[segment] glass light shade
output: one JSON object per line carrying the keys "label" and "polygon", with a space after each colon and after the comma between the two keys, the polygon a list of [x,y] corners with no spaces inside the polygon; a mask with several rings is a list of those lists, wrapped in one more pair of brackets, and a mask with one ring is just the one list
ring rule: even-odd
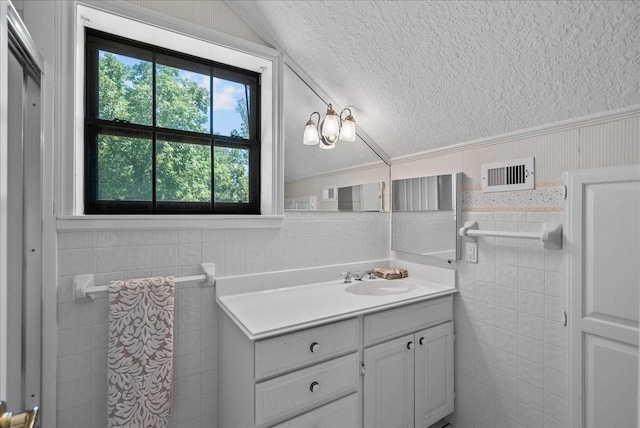
{"label": "glass light shade", "polygon": [[340,132],[340,140],[348,142],[352,142],[356,140],[355,122],[350,115],[343,123]]}
{"label": "glass light shade", "polygon": [[325,144],[324,142],[320,142],[319,146],[321,150],[322,149],[327,150],[334,149],[336,145],[334,144],[336,143],[330,144]]}
{"label": "glass light shade", "polygon": [[321,132],[322,136],[326,139],[328,143],[333,144],[338,140],[340,129],[340,125],[339,118],[332,109],[328,109],[327,114],[322,124],[322,128]]}
{"label": "glass light shade", "polygon": [[319,136],[318,131],[315,125],[312,121],[309,121],[305,127],[303,139],[303,144],[308,145],[317,145],[319,142]]}

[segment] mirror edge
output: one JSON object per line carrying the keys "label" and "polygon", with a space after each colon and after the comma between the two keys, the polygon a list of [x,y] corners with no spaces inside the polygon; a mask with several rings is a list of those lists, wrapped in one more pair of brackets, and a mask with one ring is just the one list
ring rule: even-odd
{"label": "mirror edge", "polygon": [[[445,261],[450,265],[461,260],[462,252],[462,243],[463,241],[458,232],[462,224],[462,195],[463,173],[459,171],[446,174],[437,174],[440,176],[449,174],[452,178],[452,184],[451,188],[452,196],[452,208],[455,226],[455,257],[452,259],[446,258],[440,258],[426,254],[422,254],[395,248],[393,248],[393,236],[390,241],[390,250],[410,255],[408,260],[412,259],[417,260],[419,259],[424,261],[431,260],[435,260],[437,264]],[[390,205],[391,219],[391,235],[393,235],[393,208]],[[392,205],[393,195],[390,195],[390,204]],[[393,181],[390,176],[390,180],[393,188]]]}
{"label": "mirror edge", "polygon": [[461,237],[458,232],[462,224],[462,190],[463,172],[457,172],[451,174],[454,181],[452,188],[454,194],[452,199],[455,205],[454,210],[455,221],[456,247],[456,254],[454,262],[461,260],[462,248],[462,241]]}

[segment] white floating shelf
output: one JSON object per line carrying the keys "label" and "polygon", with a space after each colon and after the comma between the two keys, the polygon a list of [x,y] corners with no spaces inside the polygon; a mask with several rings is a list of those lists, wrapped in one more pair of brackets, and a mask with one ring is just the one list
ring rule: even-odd
{"label": "white floating shelf", "polygon": [[472,238],[474,241],[479,236],[486,236],[501,237],[539,240],[543,243],[543,247],[549,249],[562,249],[562,225],[557,223],[543,223],[543,230],[537,233],[533,232],[496,231],[492,230],[478,230],[478,225],[476,221],[467,221],[459,231],[460,236]]}

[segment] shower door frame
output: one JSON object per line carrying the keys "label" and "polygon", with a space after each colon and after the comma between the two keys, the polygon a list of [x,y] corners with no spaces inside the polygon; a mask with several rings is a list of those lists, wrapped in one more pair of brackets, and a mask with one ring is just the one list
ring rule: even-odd
{"label": "shower door frame", "polygon": [[[42,337],[43,219],[43,86],[44,60],[37,50],[34,43],[17,11],[9,0],[0,0],[0,397],[10,398],[10,411],[16,412],[41,405],[42,393]],[[20,74],[14,83],[9,80],[9,57],[14,58],[22,73],[21,99],[11,100],[9,84],[17,84]],[[22,111],[21,128],[10,132],[9,109]],[[19,212],[20,232],[10,235],[14,224],[7,219],[10,212]],[[15,165],[19,162],[20,178],[15,182],[9,183],[9,164]],[[8,261],[11,257],[21,260],[21,267],[10,276]],[[9,196],[17,193],[23,208],[9,207]],[[14,147],[19,144],[19,150],[11,149],[21,159],[9,159],[9,144]],[[18,310],[9,307],[9,298],[20,306]],[[20,344],[17,352],[9,348],[9,342],[16,346],[16,342]],[[19,286],[11,285],[11,279],[21,282]],[[9,375],[16,370],[20,370],[19,376]]]}

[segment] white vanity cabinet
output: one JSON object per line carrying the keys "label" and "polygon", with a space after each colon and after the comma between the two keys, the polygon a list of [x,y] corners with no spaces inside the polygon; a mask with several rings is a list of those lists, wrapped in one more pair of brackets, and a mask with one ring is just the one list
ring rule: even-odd
{"label": "white vanity cabinet", "polygon": [[[452,301],[451,296],[435,300],[365,316],[365,338],[371,343],[383,342],[364,348],[364,355],[363,421],[366,428],[378,427],[382,428],[403,427],[426,428],[452,412],[454,406],[453,347]],[[404,334],[409,330],[422,328],[414,333]],[[389,340],[389,336],[402,336]]]}
{"label": "white vanity cabinet", "polygon": [[[427,427],[453,411],[453,295],[455,291],[455,272],[415,266],[413,272],[433,277],[433,282],[415,278],[406,278],[387,283],[383,279],[359,284],[371,293],[352,293],[349,285],[335,280],[304,285],[290,285],[301,273],[275,273],[268,275],[221,278],[216,283],[219,312],[218,360],[218,428],[356,428]],[[281,288],[264,288],[261,284],[267,280]],[[307,272],[311,277],[324,272],[319,269]]]}
{"label": "white vanity cabinet", "polygon": [[358,416],[357,393],[360,384],[359,331],[359,320],[355,318],[252,342],[225,314],[220,318],[219,357],[219,428],[290,426],[302,427],[307,426],[332,428],[341,427],[348,428],[357,427]]}

